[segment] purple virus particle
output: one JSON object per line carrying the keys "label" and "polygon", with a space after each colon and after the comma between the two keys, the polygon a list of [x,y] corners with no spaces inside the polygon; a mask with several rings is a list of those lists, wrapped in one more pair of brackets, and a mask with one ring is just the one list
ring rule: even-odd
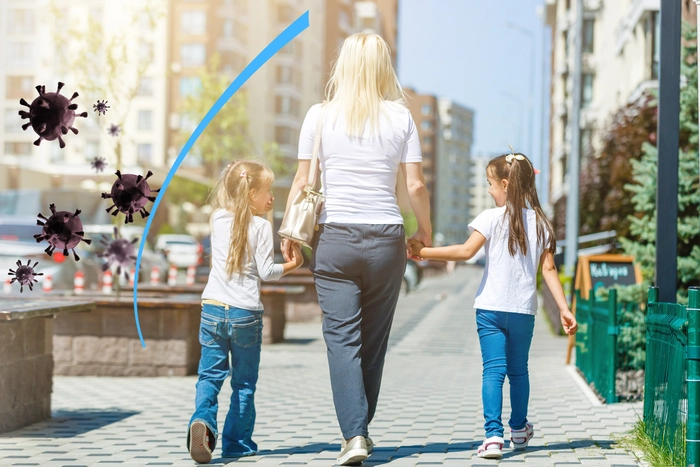
{"label": "purple virus particle", "polygon": [[19,115],[23,118],[31,121],[21,126],[24,131],[30,126],[40,136],[33,144],[39,146],[42,139],[50,142],[58,138],[60,148],[65,148],[65,143],[61,136],[67,134],[69,129],[75,134],[78,134],[78,130],[72,126],[76,116],[87,117],[87,112],[76,114],[77,104],[70,102],[79,95],[76,91],[70,100],[59,93],[65,83],[58,82],[58,88],[56,92],[45,93],[45,85],[36,86],[39,96],[30,105],[22,98],[19,103],[30,108],[29,112],[20,110]]}
{"label": "purple virus particle", "polygon": [[[148,184],[147,179],[154,174],[149,170],[145,178],[141,175],[127,174],[122,174],[118,169],[116,173],[118,178],[114,183],[111,189],[111,193],[102,193],[102,199],[111,198],[114,204],[105,210],[115,216],[120,212],[126,215],[125,224],[133,222],[133,213],[140,212],[143,219],[151,214],[144,207],[148,201],[155,201],[155,197],[150,195],[160,190],[152,190]],[[110,211],[115,208],[113,212]]]}
{"label": "purple virus particle", "polygon": [[16,263],[18,267],[14,270],[10,269],[8,275],[15,276],[10,282],[11,283],[17,281],[20,285],[20,292],[23,292],[23,288],[25,285],[29,287],[30,291],[33,290],[33,283],[39,282],[34,277],[43,275],[43,273],[35,273],[34,268],[38,265],[38,261],[31,267],[31,260],[28,260],[27,264],[23,265],[19,259]]}
{"label": "purple virus particle", "polygon": [[119,125],[113,124],[111,124],[108,130],[109,134],[114,137],[118,136],[121,130]]}
{"label": "purple virus particle", "polygon": [[99,242],[107,248],[99,256],[107,259],[107,262],[101,267],[104,272],[113,265],[117,265],[117,274],[121,274],[123,268],[127,280],[129,279],[129,275],[128,271],[130,267],[134,265],[137,258],[134,244],[140,239],[135,238],[131,241],[120,237],[116,226],[114,229],[114,239],[110,241],[104,238]]}
{"label": "purple virus particle", "polygon": [[91,167],[97,171],[95,172],[102,172],[105,168],[107,165],[106,159],[99,157],[95,157],[91,162]]}
{"label": "purple virus particle", "polygon": [[107,110],[111,107],[107,105],[106,105],[108,101],[104,100],[100,101],[101,100],[97,100],[97,103],[93,105],[94,111],[98,112],[98,115],[105,115]]}
{"label": "purple virus particle", "polygon": [[43,226],[42,233],[34,235],[34,237],[38,243],[45,239],[49,244],[45,251],[50,257],[55,249],[63,250],[63,255],[68,257],[68,249],[72,250],[76,261],[79,261],[79,257],[75,252],[74,248],[82,241],[90,244],[91,240],[83,238],[84,235],[82,222],[78,217],[81,211],[77,210],[73,213],[66,211],[56,211],[55,204],[50,204],[50,208],[52,215],[48,218],[39,213],[38,217],[46,221],[37,220],[37,225]]}

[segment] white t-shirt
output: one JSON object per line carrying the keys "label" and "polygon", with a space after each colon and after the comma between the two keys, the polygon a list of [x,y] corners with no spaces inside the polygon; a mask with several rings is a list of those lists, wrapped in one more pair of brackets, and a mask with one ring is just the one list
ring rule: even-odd
{"label": "white t-shirt", "polygon": [[229,280],[226,273],[226,261],[228,256],[231,228],[234,217],[232,212],[218,208],[212,215],[211,251],[211,269],[208,280],[202,295],[202,299],[213,299],[235,307],[250,310],[262,310],[263,306],[260,297],[260,280],[273,281],[280,279],[283,272],[283,265],[274,263],[272,227],[267,220],[253,215],[248,232],[249,246],[247,259],[242,274],[234,273]]}
{"label": "white t-shirt", "polygon": [[541,256],[550,239],[545,229],[545,246],[537,243],[536,212],[530,209],[523,209],[523,219],[528,241],[527,255],[522,255],[519,249],[515,256],[511,256],[508,250],[508,240],[509,230],[505,207],[487,209],[477,216],[469,225],[469,229],[478,231],[486,238],[485,249],[486,263],[483,277],[475,299],[474,308],[492,311],[522,313],[535,315],[538,307],[536,288],[536,278]]}
{"label": "white t-shirt", "polygon": [[[345,132],[345,121],[341,111],[336,120],[334,111],[326,108],[319,152],[321,178],[325,200],[318,223],[404,224],[397,202],[396,193],[397,175],[400,163],[421,162],[422,158],[418,133],[409,110],[401,104],[388,102],[382,105],[385,112],[380,113],[379,131],[373,136],[368,123],[362,138],[350,138]],[[317,103],[308,111],[302,126],[299,141],[299,160],[311,160],[314,137],[317,121],[322,105]]]}

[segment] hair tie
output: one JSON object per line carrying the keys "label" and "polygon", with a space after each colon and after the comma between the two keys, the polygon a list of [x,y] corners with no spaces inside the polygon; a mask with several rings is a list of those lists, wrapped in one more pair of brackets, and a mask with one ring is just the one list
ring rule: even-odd
{"label": "hair tie", "polygon": [[242,178],[247,176],[247,174],[246,170],[244,170],[240,173],[240,177]]}

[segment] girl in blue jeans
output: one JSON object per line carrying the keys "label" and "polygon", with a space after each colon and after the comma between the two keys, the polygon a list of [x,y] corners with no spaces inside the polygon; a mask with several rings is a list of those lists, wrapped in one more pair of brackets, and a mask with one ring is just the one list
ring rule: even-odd
{"label": "girl in blue jeans", "polygon": [[483,363],[482,392],[486,437],[478,451],[478,457],[499,459],[502,455],[504,429],[502,421],[502,388],[506,374],[509,378],[512,413],[509,421],[511,445],[516,449],[524,449],[534,434],[533,426],[527,419],[529,393],[528,358],[537,307],[536,282],[538,267],[542,266],[542,274],[558,305],[564,330],[570,335],[577,331],[577,323],[567,304],[553,259],[556,243],[553,228],[541,209],[535,186],[535,170],[526,155],[512,153],[491,159],[486,169],[489,191],[497,207],[485,210],[468,225],[473,233],[464,244],[429,249],[418,241],[409,240],[410,253],[427,259],[460,261],[470,259],[484,246],[486,258],[484,274],[475,299],[476,318]]}
{"label": "girl in blue jeans", "polygon": [[[196,387],[195,411],[189,423],[187,446],[193,460],[200,463],[210,463],[218,435],[217,427],[218,395],[230,368],[232,395],[222,434],[222,458],[255,455],[258,446],[252,439],[255,416],[254,395],[257,381],[261,347],[263,306],[260,300],[260,281],[278,280],[283,275],[301,266],[303,260],[298,243],[292,247],[292,260],[283,264],[274,264],[272,228],[268,221],[259,216],[271,210],[273,205],[272,186],[274,175],[270,169],[255,161],[241,161],[230,165],[225,169],[212,193],[214,210],[211,217],[211,271],[203,293],[199,338],[202,347]],[[232,363],[229,369],[229,355]]]}

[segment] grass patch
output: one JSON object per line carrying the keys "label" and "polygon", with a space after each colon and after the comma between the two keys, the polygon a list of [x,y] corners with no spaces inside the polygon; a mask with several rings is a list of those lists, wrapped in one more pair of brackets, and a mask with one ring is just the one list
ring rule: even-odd
{"label": "grass patch", "polygon": [[648,435],[645,429],[644,421],[640,419],[635,425],[629,435],[621,440],[622,444],[627,448],[635,451],[643,453],[643,459],[653,467],[686,467],[685,458],[685,450],[679,450],[682,452],[674,452],[666,447],[660,446],[653,441]]}

